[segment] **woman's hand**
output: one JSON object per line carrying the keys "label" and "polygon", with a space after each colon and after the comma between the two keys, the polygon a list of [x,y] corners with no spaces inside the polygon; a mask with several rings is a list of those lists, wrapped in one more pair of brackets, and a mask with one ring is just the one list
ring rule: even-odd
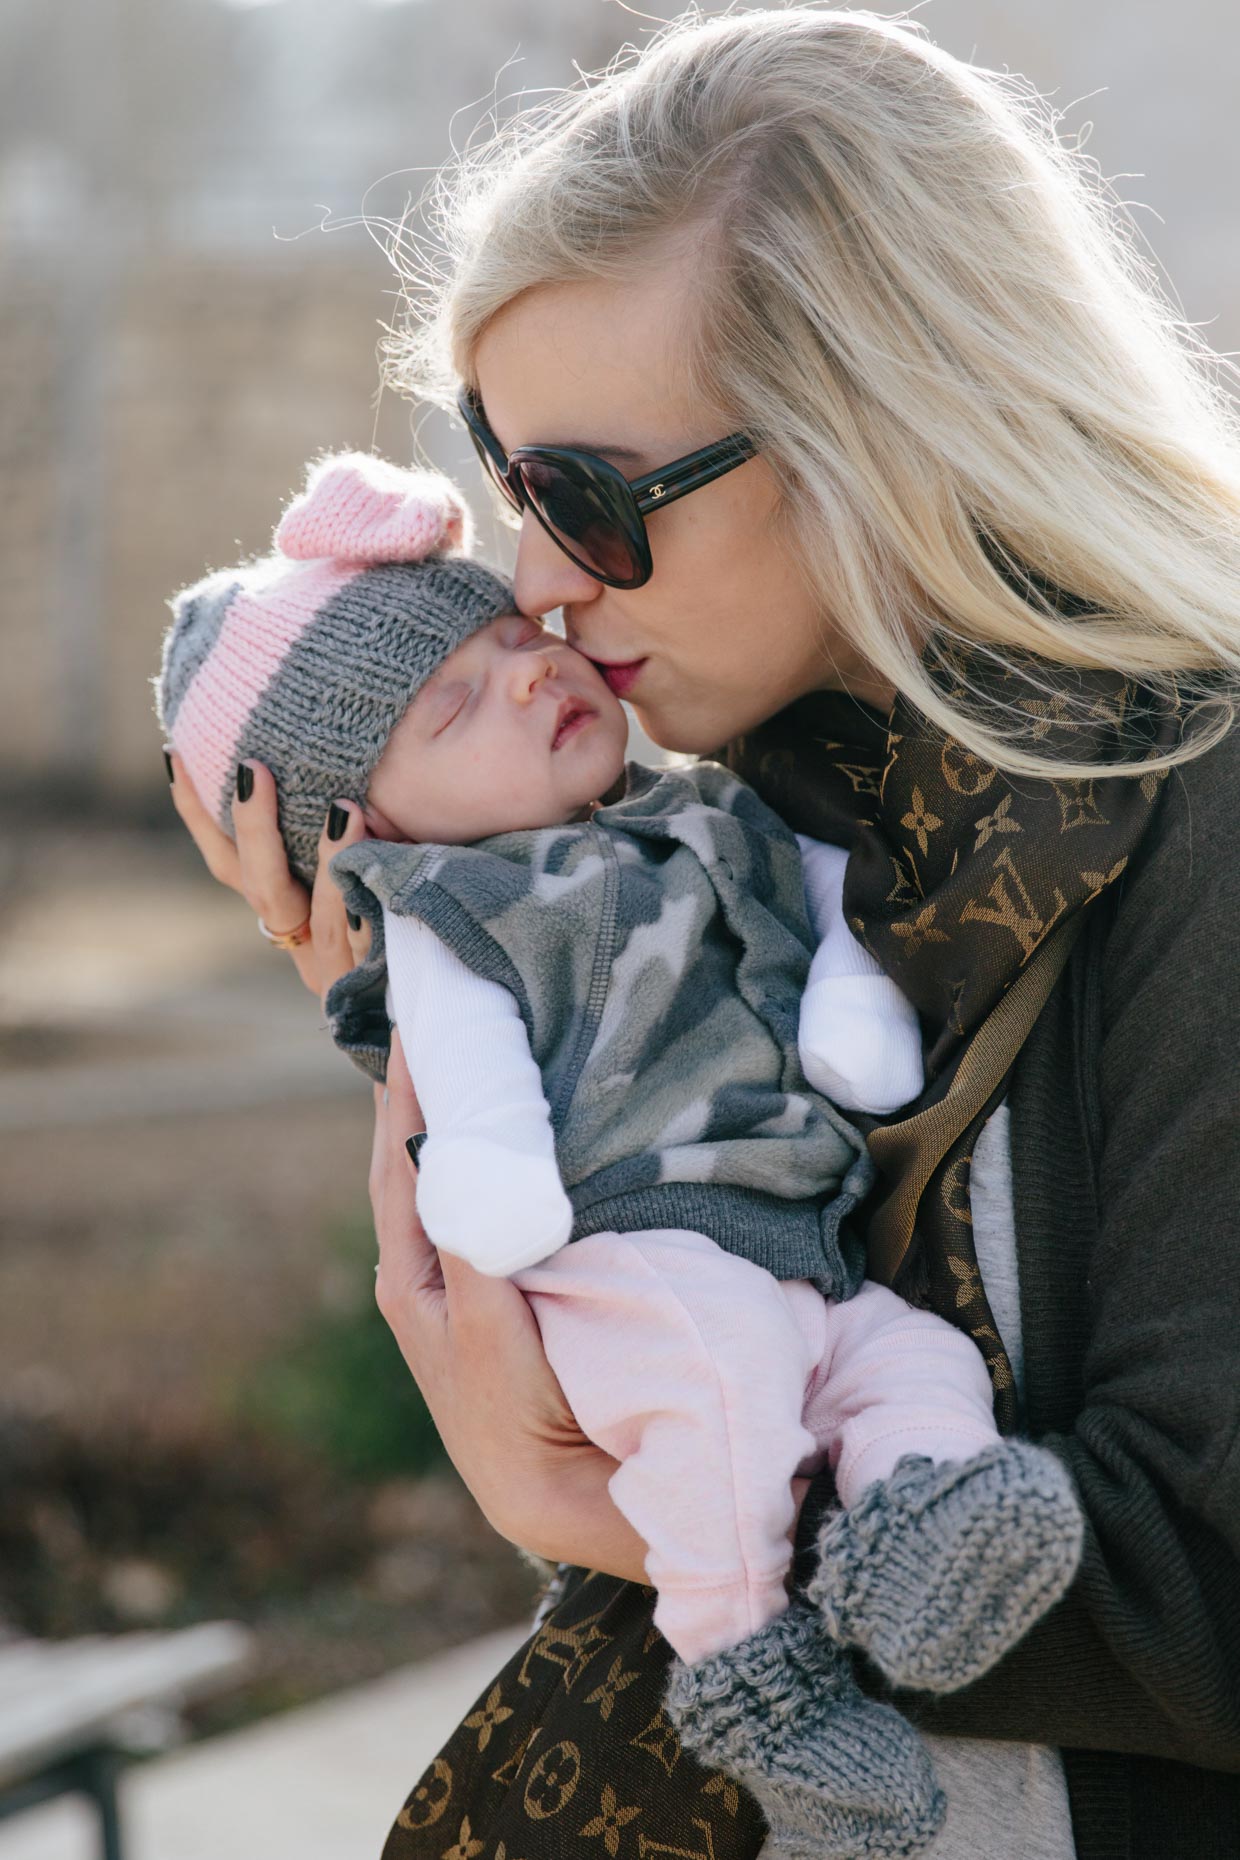
{"label": "woman's hand", "polygon": [[491,1524],[502,1536],[552,1561],[573,1563],[644,1583],[646,1545],[613,1504],[606,1486],[618,1463],[581,1434],[546,1357],[533,1313],[522,1293],[509,1280],[480,1274],[462,1260],[435,1251],[416,1215],[416,1173],[404,1145],[424,1124],[397,1039],[394,1035],[386,1093],[376,1089],[376,1125],[370,1185],[379,1249],[376,1296],[454,1464]]}
{"label": "woman's hand", "polygon": [[[647,1545],[615,1506],[607,1487],[618,1463],[582,1435],[547,1359],[534,1316],[523,1294],[509,1280],[482,1275],[463,1261],[434,1249],[416,1215],[416,1173],[405,1143],[425,1126],[395,1033],[385,1091],[376,1088],[376,1123],[370,1186],[380,1257],[376,1281],[376,1298],[423,1395],[449,1454],[490,1523],[501,1535],[555,1563],[568,1563],[644,1583]],[[799,1477],[792,1482],[797,1515],[810,1482]]]}
{"label": "woman's hand", "polygon": [[[234,800],[235,844],[201,802],[178,754],[167,752],[174,806],[198,847],[213,878],[241,894],[266,927],[279,934],[310,922],[310,939],[289,952],[305,986],[321,1000],[333,983],[363,958],[370,940],[366,926],[356,933],[349,927],[342,895],[327,871],[330,858],[345,846],[368,836],[362,812],[353,802],[336,802],[323,826],[314,889],[310,893],[291,872],[277,822],[276,786],[271,773],[253,759],[242,765],[251,772],[252,788],[245,800]],[[330,839],[328,825],[339,826],[344,815],[343,830]]]}

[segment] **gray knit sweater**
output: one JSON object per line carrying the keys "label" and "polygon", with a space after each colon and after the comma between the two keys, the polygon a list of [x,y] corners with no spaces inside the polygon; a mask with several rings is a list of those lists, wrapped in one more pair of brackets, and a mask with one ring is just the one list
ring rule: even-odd
{"label": "gray knit sweater", "polygon": [[551,1111],[561,1175],[574,1209],[573,1239],[595,1232],[674,1227],[699,1230],[782,1279],[811,1278],[831,1296],[848,1296],[861,1280],[861,1254],[841,1236],[841,1220],[871,1182],[871,1166],[856,1131],[804,1079],[797,1048],[798,1013],[813,950],[796,839],[745,783],[716,763],[662,771],[629,764],[625,794],[585,822],[507,833],[465,847],[364,841],[337,854],[331,869],[351,909],[370,918],[375,934],[369,959],[334,987],[326,1003],[333,1036],[372,1076],[382,1077],[389,1035],[383,996],[382,908],[421,918],[476,972],[509,988],[519,1006]]}
{"label": "gray knit sweater", "polygon": [[1079,1860],[1235,1860],[1240,1853],[1240,1102],[1236,926],[1240,919],[1240,726],[1212,751],[1174,773],[1131,865],[1092,918],[1017,1062],[1011,1084],[1012,1159],[1028,1433],[1065,1459],[1087,1515],[1082,1570],[1066,1598],[987,1677],[947,1699],[901,1694],[900,1706],[938,1734],[1038,1743],[1062,1749]]}

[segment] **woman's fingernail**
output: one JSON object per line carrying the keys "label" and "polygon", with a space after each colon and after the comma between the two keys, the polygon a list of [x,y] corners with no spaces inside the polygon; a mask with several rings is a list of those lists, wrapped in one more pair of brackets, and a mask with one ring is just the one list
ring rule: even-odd
{"label": "woman's fingernail", "polygon": [[413,1164],[418,1167],[420,1151],[426,1140],[428,1134],[424,1131],[410,1136],[406,1141],[405,1147]]}
{"label": "woman's fingernail", "polygon": [[238,763],[236,773],[236,799],[244,804],[253,794],[254,780],[253,770],[244,763]]}
{"label": "woman's fingernail", "polygon": [[349,821],[349,815],[346,809],[333,802],[329,810],[327,818],[327,837],[334,842],[340,840],[347,828]]}
{"label": "woman's fingernail", "polygon": [[362,924],[361,916],[351,911],[347,911],[346,915],[349,928],[355,934],[360,931]]}
{"label": "woman's fingernail", "polygon": [[165,747],[163,753],[167,774],[168,780],[171,785],[175,780],[175,772],[170,751]]}

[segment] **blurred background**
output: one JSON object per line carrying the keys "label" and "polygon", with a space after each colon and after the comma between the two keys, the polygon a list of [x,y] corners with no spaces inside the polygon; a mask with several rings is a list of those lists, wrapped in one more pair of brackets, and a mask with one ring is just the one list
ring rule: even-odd
{"label": "blurred background", "polygon": [[[394,273],[357,215],[393,218],[497,96],[566,83],[679,9],[656,0],[632,11],[608,0],[0,0],[0,1504],[0,1625],[51,1637],[238,1615],[258,1632],[253,1677],[198,1714],[198,1730],[243,1724],[525,1616],[536,1578],[486,1527],[454,1481],[372,1300],[373,1249],[365,1202],[370,1096],[329,1043],[286,961],[260,943],[247,911],[208,881],[169,807],[150,690],[169,590],[267,544],[274,517],[313,451],[350,445],[408,457],[415,411],[380,388],[376,346],[396,307]],[[1185,0],[1175,9],[1120,0],[933,0],[917,16],[958,56],[1023,72],[1049,93],[1124,198],[1189,317],[1226,353],[1240,340],[1235,73],[1240,61],[1240,9],[1221,0]],[[486,514],[468,444],[437,414],[420,437]]]}

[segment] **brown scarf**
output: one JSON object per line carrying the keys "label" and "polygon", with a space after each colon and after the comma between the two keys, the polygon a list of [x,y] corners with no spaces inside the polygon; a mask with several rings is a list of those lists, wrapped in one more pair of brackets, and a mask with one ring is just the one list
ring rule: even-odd
{"label": "brown scarf", "polygon": [[[969,1174],[974,1142],[1004,1092],[1012,1064],[1066,960],[1089,906],[1120,877],[1148,822],[1162,780],[1156,775],[1062,782],[1008,778],[898,700],[886,720],[838,693],[809,696],[728,748],[727,759],[796,830],[850,847],[843,903],[851,928],[919,1010],[926,1049],[927,1085],[913,1113],[885,1123],[862,1120],[882,1184],[866,1228],[870,1275],[956,1323],[977,1341],[992,1374],[999,1425],[1009,1431],[1016,1419],[1013,1376],[981,1282],[972,1232]],[[1032,695],[1019,670],[1002,674],[1015,710],[1028,716],[1036,742],[1081,762],[1139,756],[1174,739],[1176,718],[1157,715],[1139,688],[1115,674],[1067,675],[1059,691]]]}
{"label": "brown scarf", "polygon": [[[1011,1428],[1015,1408],[1012,1375],[980,1281],[971,1228],[969,1168],[973,1145],[1093,903],[1119,879],[1154,807],[1161,780],[1148,776],[1065,783],[1012,780],[940,735],[900,702],[886,721],[844,697],[822,694],[803,700],[729,748],[726,758],[795,829],[851,848],[844,905],[853,929],[918,1007],[925,1037],[928,1084],[913,1113],[884,1124],[867,1119],[867,1140],[882,1180],[867,1226],[871,1274],[946,1316],[977,1339],[991,1369],[1000,1426]],[[670,1651],[651,1623],[653,1591],[597,1572],[574,1571],[538,1631],[488,1686],[411,1792],[384,1849],[384,1860],[559,1860],[568,1854],[683,1856],[685,1860],[754,1860],[766,1834],[756,1803],[725,1775],[705,1769],[681,1747],[662,1704]],[[1014,674],[1011,702],[1028,714],[1047,745],[1081,760],[1145,753],[1174,739],[1176,717],[1155,717],[1136,688],[1114,676],[1072,681],[1075,696],[1091,700],[1090,729],[1072,728],[1061,698],[1024,689]],[[796,1574],[802,1582],[815,1561],[816,1488],[802,1513]]]}

